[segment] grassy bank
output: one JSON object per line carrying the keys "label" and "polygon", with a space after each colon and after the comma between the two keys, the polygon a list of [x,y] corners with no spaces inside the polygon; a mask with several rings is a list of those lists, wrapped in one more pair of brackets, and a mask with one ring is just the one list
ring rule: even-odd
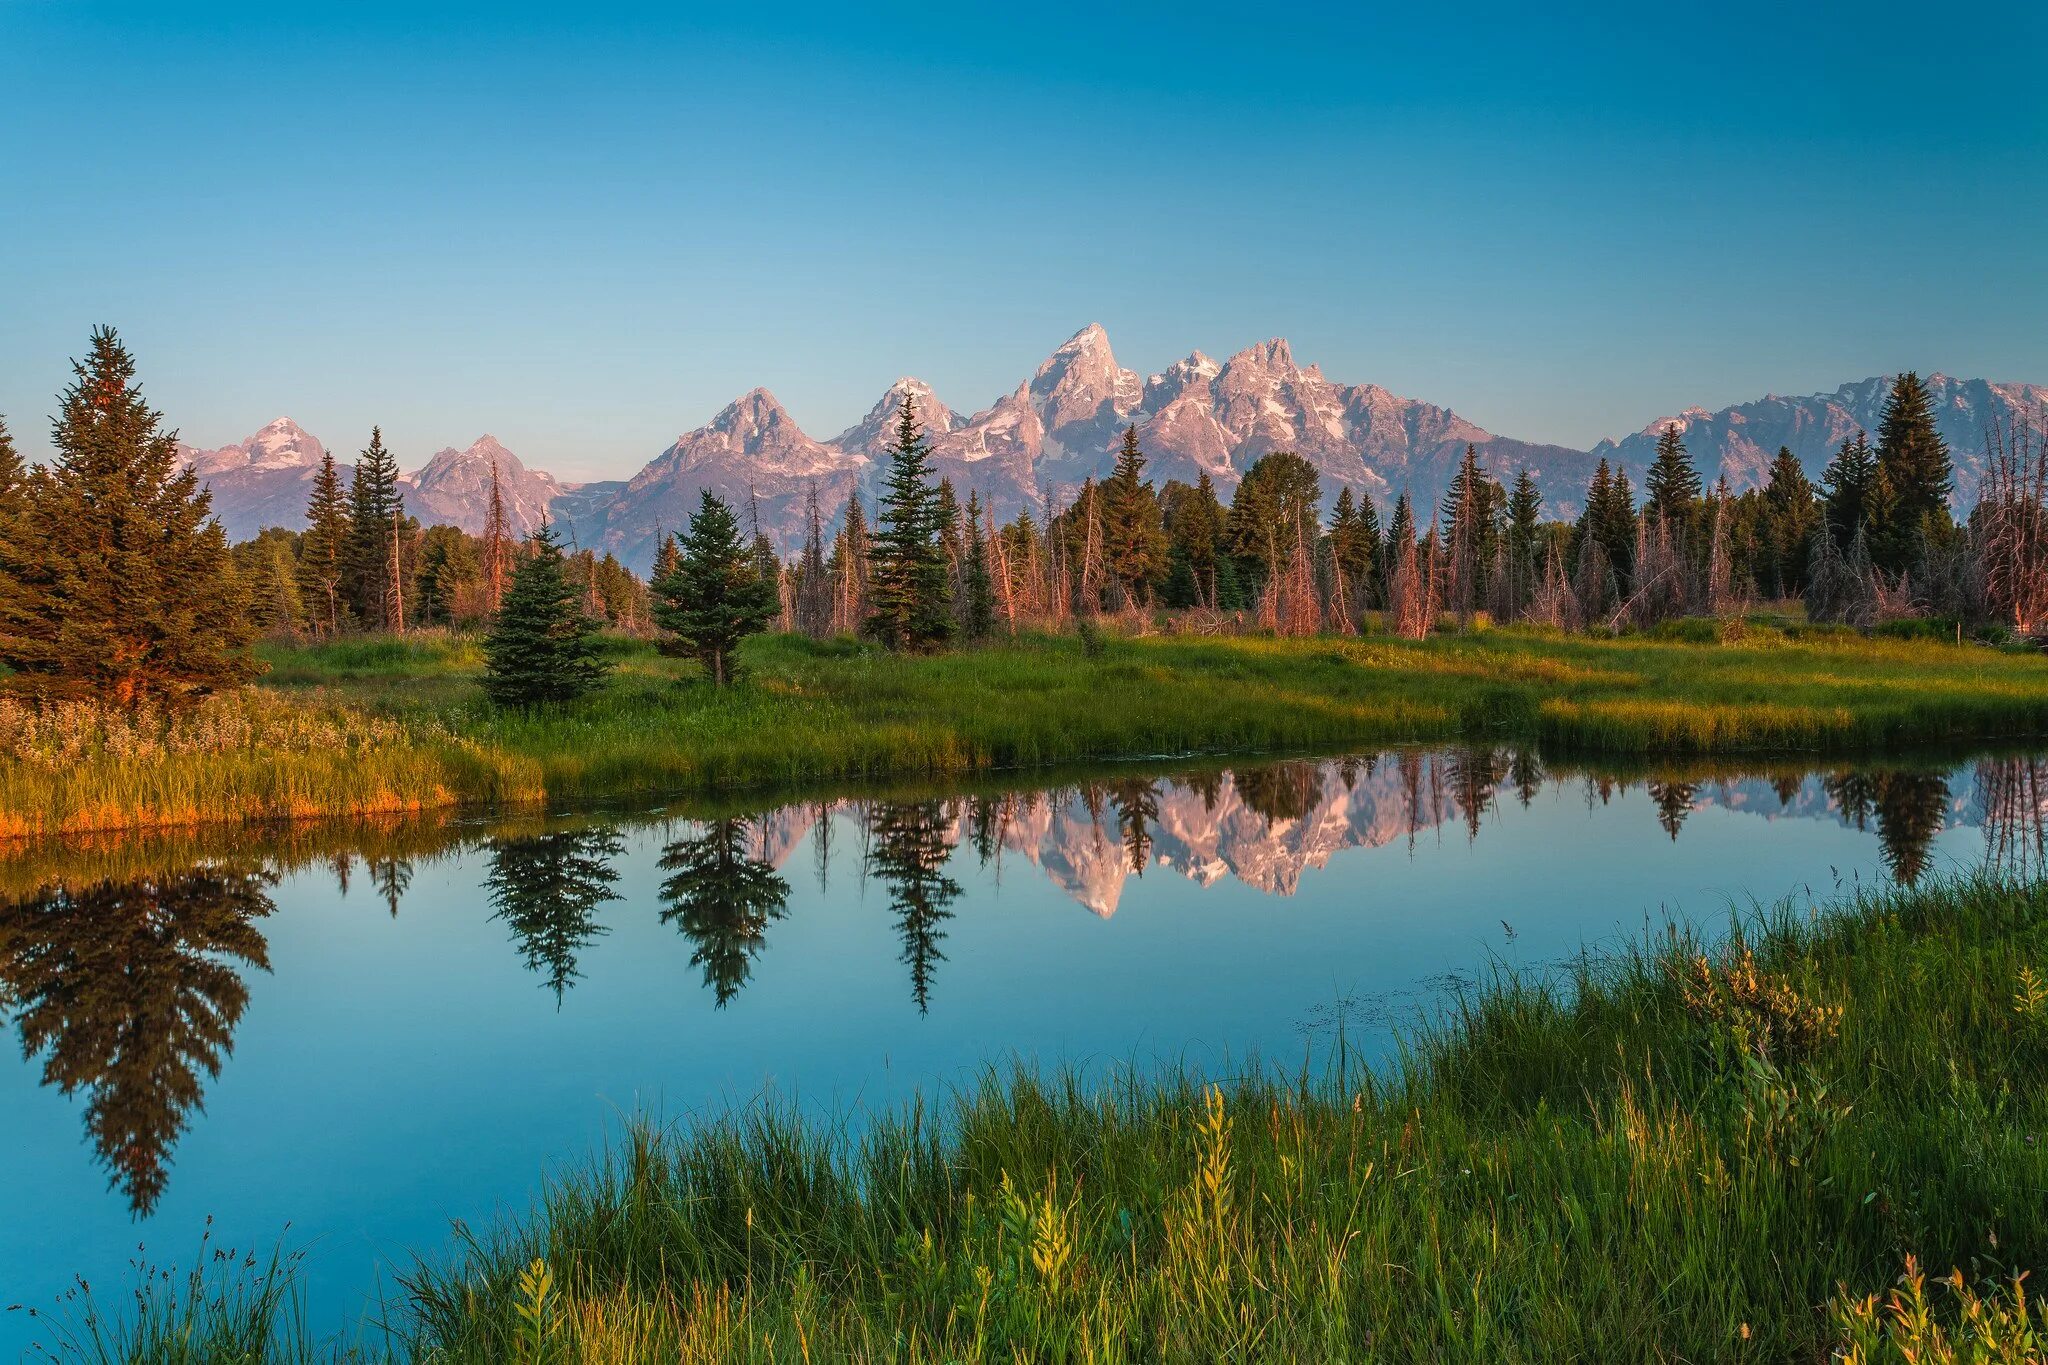
{"label": "grassy bank", "polygon": [[[634,1128],[602,1161],[552,1181],[528,1220],[469,1240],[458,1258],[420,1268],[394,1305],[394,1358],[421,1362],[825,1360],[908,1361],[1123,1360],[1657,1361],[2040,1360],[2043,1340],[2017,1318],[2011,1277],[2048,1259],[2048,889],[1967,881],[1838,908],[1782,907],[1709,959],[1677,939],[1555,983],[1499,981],[1386,1075],[1346,1069],[1327,1079],[1079,1083],[1003,1074],[943,1105],[846,1136],[760,1109],[689,1129]],[[216,1294],[277,1306],[290,1296],[224,1272],[198,1303],[160,1319],[242,1329],[245,1360],[312,1358],[311,1348],[276,1346],[245,1308],[208,1313]],[[1921,1284],[1922,1310],[1897,1278],[1913,1263],[1961,1282]],[[124,1336],[114,1359],[187,1359]],[[1982,1353],[1943,1355],[1929,1346],[1938,1334],[1973,1337]]]}
{"label": "grassy bank", "polygon": [[[437,638],[267,648],[267,682],[244,697],[216,699],[196,717],[154,719],[137,734],[43,734],[32,718],[1,718],[0,834],[22,835],[203,821],[364,814],[445,804],[771,787],[794,789],[875,777],[949,775],[1088,759],[1210,752],[1270,752],[1465,738],[1542,742],[1556,750],[1600,754],[1862,749],[2048,733],[2048,668],[2039,657],[1969,646],[1751,626],[1734,640],[1592,639],[1503,630],[1411,641],[1161,636],[1109,640],[1094,648],[1073,637],[1037,637],[931,658],[897,658],[857,644],[774,637],[748,642],[744,683],[721,694],[642,642],[614,641],[615,678],[602,693],[570,707],[535,713],[494,712],[480,698],[481,655],[474,642]],[[110,728],[94,720],[41,725],[42,730]]]}

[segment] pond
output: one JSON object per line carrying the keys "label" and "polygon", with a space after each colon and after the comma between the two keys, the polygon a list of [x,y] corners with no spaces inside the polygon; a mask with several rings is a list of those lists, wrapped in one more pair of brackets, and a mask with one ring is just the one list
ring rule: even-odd
{"label": "pond", "polygon": [[[1337,1043],[1371,1057],[1493,969],[1549,970],[1678,920],[1718,933],[1735,909],[1987,865],[2030,873],[2041,860],[2048,759],[2016,753],[1831,764],[1765,760],[1614,771],[1505,750],[1414,751],[1183,769],[1134,765],[938,792],[906,788],[761,809],[680,808],[309,827],[260,836],[112,839],[22,852],[0,861],[0,1012],[15,1045],[0,1060],[0,1304],[50,1305],[79,1274],[117,1303],[137,1263],[188,1265],[211,1218],[212,1246],[304,1248],[310,1319],[323,1331],[349,1329],[416,1254],[445,1254],[453,1219],[475,1226],[525,1210],[550,1164],[583,1160],[634,1113],[681,1119],[762,1096],[844,1118],[972,1081],[988,1066],[1320,1066]],[[0,1354],[11,1357],[43,1334],[20,1312],[0,1316]]]}

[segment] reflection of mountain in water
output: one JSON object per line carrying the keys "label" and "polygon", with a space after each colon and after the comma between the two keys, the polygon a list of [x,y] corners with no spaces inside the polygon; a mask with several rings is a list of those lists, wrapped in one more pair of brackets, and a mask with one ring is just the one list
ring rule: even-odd
{"label": "reflection of mountain in water", "polygon": [[[1445,752],[1401,751],[1375,759],[1283,762],[1183,779],[1129,780],[933,803],[946,845],[976,848],[984,862],[1019,854],[1074,900],[1101,917],[1112,916],[1130,879],[1162,867],[1205,887],[1230,877],[1269,894],[1293,895],[1305,876],[1347,849],[1381,847],[1452,828],[1475,840],[1503,803],[1529,805],[1544,788],[1580,788],[1587,802],[1605,804],[1640,787],[1653,809],[1645,834],[1677,840],[1693,812],[1714,808],[1775,818],[1828,819],[1877,832],[1891,875],[1909,885],[1927,870],[1931,840],[1945,828],[1984,821],[1982,797],[1970,794],[2001,773],[2042,768],[2033,760],[1984,760],[1973,783],[1955,783],[1939,770],[1884,769],[1801,775],[1772,774],[1676,776],[1634,782],[1596,774],[1548,772],[1527,752],[1481,749]],[[760,850],[777,866],[793,855],[806,831],[822,832],[821,817],[839,808],[871,820],[866,804],[783,809],[764,827]]]}
{"label": "reflection of mountain in water", "polygon": [[217,1077],[249,998],[243,970],[268,970],[267,944],[254,922],[272,912],[269,873],[202,868],[179,875],[58,888],[0,904],[0,1000],[13,1015],[25,1058],[43,1057],[43,1082],[71,1095],[83,1092],[88,1138],[138,1217],[150,1212],[166,1187],[170,1154],[194,1110],[202,1110],[202,1076]]}

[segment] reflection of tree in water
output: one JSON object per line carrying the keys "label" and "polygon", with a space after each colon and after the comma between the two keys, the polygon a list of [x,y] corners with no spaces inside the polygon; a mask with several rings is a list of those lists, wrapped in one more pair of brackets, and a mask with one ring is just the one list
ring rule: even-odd
{"label": "reflection of tree in water", "polygon": [[610,829],[580,829],[492,840],[485,883],[496,918],[508,923],[529,969],[543,974],[559,1005],[568,986],[578,977],[577,952],[607,930],[595,918],[598,907],[619,897],[612,887],[619,877],[609,860],[623,852],[623,840]]}
{"label": "reflection of tree in water", "polygon": [[60,888],[0,905],[0,998],[13,1007],[26,1059],[46,1052],[42,1080],[69,1095],[85,1091],[87,1135],[138,1217],[151,1212],[166,1186],[169,1154],[194,1109],[203,1109],[201,1074],[217,1076],[249,998],[240,968],[268,969],[267,944],[253,921],[272,913],[270,873],[203,868],[185,874]]}
{"label": "reflection of tree in water", "polygon": [[1541,761],[1533,750],[1519,749],[1514,752],[1510,761],[1507,777],[1514,789],[1520,805],[1525,809],[1531,806],[1535,797],[1540,791],[1544,775]]}
{"label": "reflection of tree in water", "polygon": [[945,960],[938,946],[945,936],[941,927],[953,915],[950,906],[960,895],[963,888],[944,872],[951,850],[947,840],[947,820],[943,803],[937,800],[914,803],[876,803],[868,813],[869,844],[867,870],[888,889],[903,944],[901,959],[910,970],[913,998],[921,1014],[928,1012],[929,992],[936,963]]}
{"label": "reflection of tree in water", "polygon": [[1824,789],[1837,805],[1844,820],[1863,830],[1875,819],[1882,857],[1891,876],[1902,885],[1912,886],[1930,865],[1932,841],[1946,823],[1950,793],[1946,775],[1938,772],[1898,770],[1836,773],[1823,779]]}
{"label": "reflection of tree in water", "polygon": [[1245,806],[1271,823],[1291,822],[1306,818],[1322,795],[1323,774],[1319,764],[1295,760],[1243,770],[1235,775],[1236,789]]}
{"label": "reflection of tree in water", "polygon": [[791,886],[769,863],[748,854],[751,820],[725,817],[708,823],[700,834],[670,842],[661,856],[660,867],[670,874],[661,885],[662,921],[675,924],[694,945],[692,964],[701,966],[705,984],[713,989],[716,1007],[723,1007],[749,979],[752,961],[764,947],[767,924],[783,916]]}
{"label": "reflection of tree in water", "polygon": [[2030,881],[2048,871],[2048,821],[2044,821],[2044,810],[2048,810],[2048,758],[2005,756],[1978,761],[1976,768],[1976,796],[1983,822],[1987,866],[1992,872]]}
{"label": "reflection of tree in water", "polygon": [[1152,849],[1151,826],[1159,820],[1159,784],[1154,780],[1134,779],[1112,784],[1109,797],[1116,812],[1121,839],[1132,871],[1142,876]]}
{"label": "reflection of tree in water", "polygon": [[1470,840],[1477,840],[1483,817],[1492,805],[1497,788],[1509,771],[1509,759],[1500,751],[1479,746],[1450,753],[1445,760],[1452,801],[1462,816]]}
{"label": "reflection of tree in water", "polygon": [[1691,811],[1698,788],[1698,783],[1680,781],[1649,781],[1645,787],[1657,811],[1658,823],[1673,842],[1677,840],[1680,830]]}
{"label": "reflection of tree in water", "polygon": [[372,882],[380,898],[384,900],[392,918],[396,919],[401,898],[408,889],[414,872],[411,860],[393,858],[369,861],[368,867]]}

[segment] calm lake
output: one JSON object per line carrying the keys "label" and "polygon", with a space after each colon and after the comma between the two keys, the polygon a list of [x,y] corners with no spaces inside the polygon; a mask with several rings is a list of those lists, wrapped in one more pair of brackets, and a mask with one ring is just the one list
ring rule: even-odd
{"label": "calm lake", "polygon": [[[211,1216],[214,1246],[304,1248],[313,1325],[348,1329],[416,1253],[444,1253],[452,1226],[524,1210],[550,1163],[582,1161],[633,1112],[679,1119],[770,1093],[793,1105],[855,1114],[973,1079],[988,1064],[1230,1068],[1319,1063],[1338,1039],[1370,1056],[1497,965],[1547,970],[1678,919],[1718,932],[1734,908],[1985,866],[2031,871],[2039,862],[2048,759],[2008,754],[1816,766],[1800,759],[1609,771],[1503,750],[1402,752],[1173,771],[1139,764],[944,792],[893,790],[764,810],[677,808],[294,830],[266,837],[105,840],[0,859],[0,1014],[13,1043],[0,1059],[0,1304],[50,1305],[80,1273],[118,1304],[138,1261],[188,1265]],[[21,1311],[0,1316],[0,1356],[12,1358],[45,1333]]]}

